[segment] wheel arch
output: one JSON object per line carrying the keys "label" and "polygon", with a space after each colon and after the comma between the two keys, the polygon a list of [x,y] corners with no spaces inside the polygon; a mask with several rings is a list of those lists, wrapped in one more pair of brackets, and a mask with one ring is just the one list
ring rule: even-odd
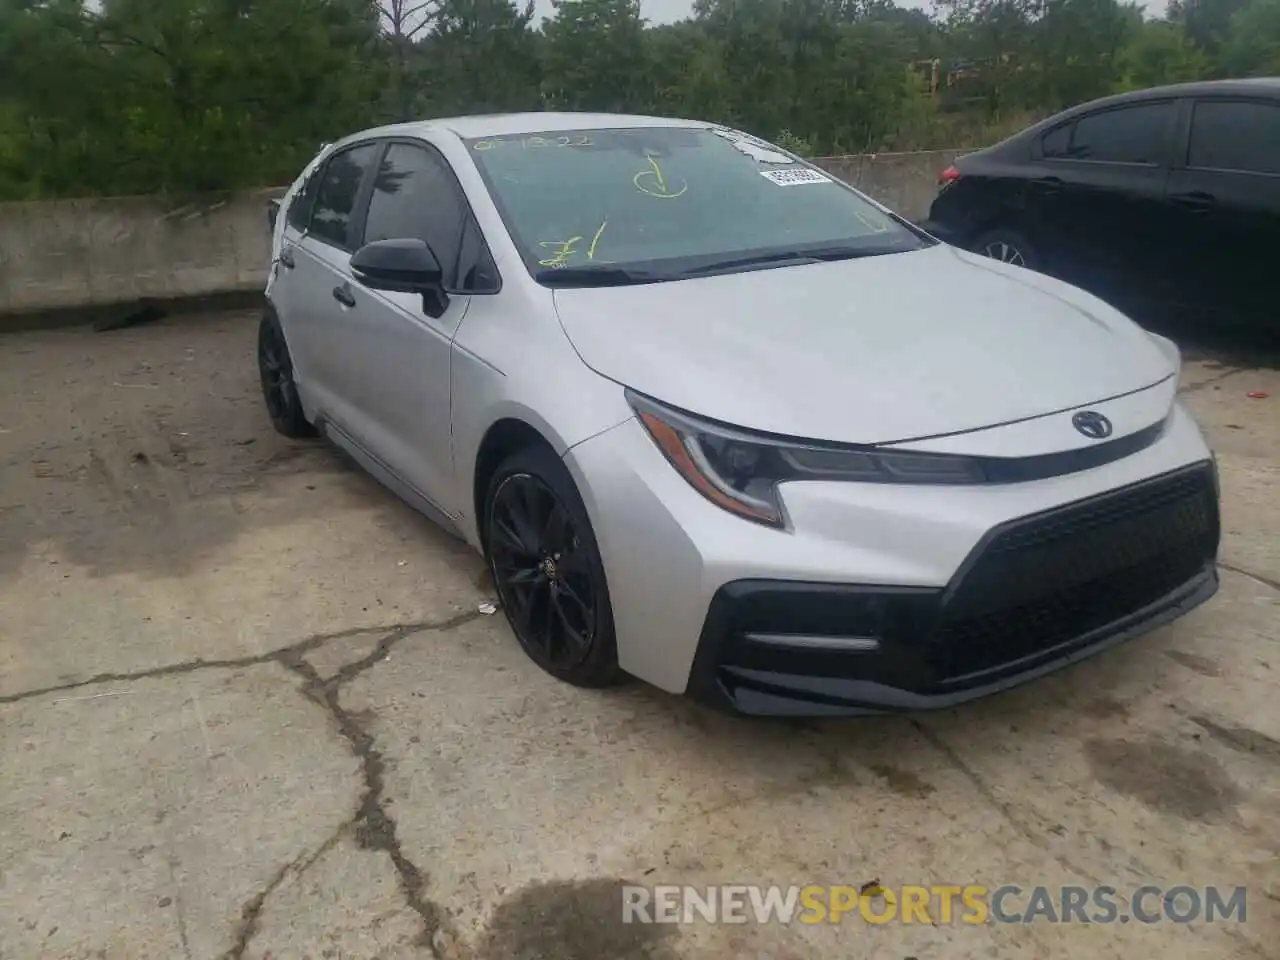
{"label": "wheel arch", "polygon": [[530,422],[533,418],[508,413],[495,420],[485,431],[472,462],[472,475],[470,484],[471,504],[474,512],[472,528],[477,542],[483,553],[484,527],[484,501],[491,478],[499,465],[507,458],[519,450],[534,446],[544,446],[560,457],[562,449],[545,434],[544,429]]}

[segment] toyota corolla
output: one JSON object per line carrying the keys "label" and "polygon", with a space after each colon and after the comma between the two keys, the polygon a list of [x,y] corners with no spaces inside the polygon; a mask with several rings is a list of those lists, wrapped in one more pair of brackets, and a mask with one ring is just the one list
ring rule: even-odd
{"label": "toyota corolla", "polygon": [[264,395],[274,426],[288,437],[325,434],[397,494],[482,552],[517,641],[538,666],[567,683],[600,687],[626,675],[751,714],[848,714],[941,707],[1007,688],[1094,654],[1176,617],[1214,594],[1219,533],[1217,473],[1209,448],[1177,398],[1179,351],[1076,287],[945,245],[830,175],[772,144],[717,124],[613,115],[523,114],[446,119],[368,130],[323,148],[273,213],[272,266],[257,351]]}

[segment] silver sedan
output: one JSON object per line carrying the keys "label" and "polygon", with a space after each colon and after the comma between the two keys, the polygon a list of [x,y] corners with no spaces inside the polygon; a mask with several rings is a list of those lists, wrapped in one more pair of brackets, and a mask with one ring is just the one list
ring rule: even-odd
{"label": "silver sedan", "polygon": [[325,147],[290,188],[279,207],[258,357],[266,405],[278,430],[291,437],[323,433],[394,491],[484,554],[518,643],[548,673],[579,686],[607,685],[628,674],[747,713],[849,714],[946,706],[1022,682],[1097,652],[1181,614],[1214,594],[1219,527],[1216,467],[1197,427],[1177,401],[1178,350],[1091,295],[1050,278],[949,247],[828,174],[764,140],[711,123],[609,115],[527,114],[446,119],[368,130]]}

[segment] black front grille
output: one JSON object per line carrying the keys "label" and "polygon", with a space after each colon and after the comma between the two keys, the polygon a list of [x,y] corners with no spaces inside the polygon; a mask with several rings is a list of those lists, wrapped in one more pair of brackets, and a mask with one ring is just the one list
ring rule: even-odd
{"label": "black front grille", "polygon": [[941,623],[930,643],[928,657],[940,680],[954,682],[1084,640],[1092,632],[1122,620],[1165,597],[1200,574],[1216,554],[1219,532],[1216,486],[1211,464],[1205,464],[1011,523],[995,531],[977,550],[943,604]]}

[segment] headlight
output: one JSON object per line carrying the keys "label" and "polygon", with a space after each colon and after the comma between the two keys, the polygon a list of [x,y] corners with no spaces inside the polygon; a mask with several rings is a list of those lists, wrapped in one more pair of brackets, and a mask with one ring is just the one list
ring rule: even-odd
{"label": "headlight", "polygon": [[762,524],[781,527],[785,521],[776,486],[785,481],[818,480],[916,484],[979,484],[987,479],[979,462],[963,457],[802,443],[749,433],[699,419],[628,391],[627,396],[639,419],[669,461],[690,484],[712,502],[729,511]]}

